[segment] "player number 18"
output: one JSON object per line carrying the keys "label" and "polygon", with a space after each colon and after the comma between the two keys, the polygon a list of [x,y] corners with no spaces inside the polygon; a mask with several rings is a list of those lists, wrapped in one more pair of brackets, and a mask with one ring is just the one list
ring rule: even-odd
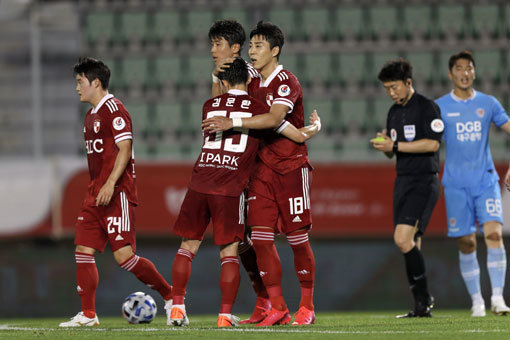
{"label": "player number 18", "polygon": [[303,197],[295,197],[293,198],[289,198],[290,209],[290,213],[291,215],[298,214],[302,214],[304,210]]}

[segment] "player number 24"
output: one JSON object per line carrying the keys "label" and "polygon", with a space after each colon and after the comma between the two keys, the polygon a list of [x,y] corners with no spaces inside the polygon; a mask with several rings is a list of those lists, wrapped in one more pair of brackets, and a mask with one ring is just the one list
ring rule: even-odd
{"label": "player number 24", "polygon": [[[224,142],[223,149],[225,151],[241,153],[245,151],[248,139],[248,133],[249,129],[243,128],[235,128],[234,131],[241,131],[240,140],[238,144],[233,143],[233,138],[226,138]],[[215,137],[211,136],[208,137],[205,142],[203,148],[210,149],[221,149],[222,145],[223,133],[224,132],[220,131],[215,133]],[[250,117],[253,115],[248,112],[230,112],[229,118],[243,118]],[[227,116],[227,110],[219,110],[217,111],[212,111],[207,113],[207,119],[215,116]]]}
{"label": "player number 24", "polygon": [[108,233],[110,234],[115,233],[115,225],[120,233],[121,220],[121,217],[109,217],[107,218],[108,224]]}

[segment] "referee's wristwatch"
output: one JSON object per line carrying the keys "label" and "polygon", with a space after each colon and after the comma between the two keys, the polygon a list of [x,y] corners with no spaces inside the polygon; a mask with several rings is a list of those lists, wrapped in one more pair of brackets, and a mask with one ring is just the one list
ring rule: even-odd
{"label": "referee's wristwatch", "polygon": [[394,141],[392,149],[393,153],[397,153],[398,151],[398,141]]}

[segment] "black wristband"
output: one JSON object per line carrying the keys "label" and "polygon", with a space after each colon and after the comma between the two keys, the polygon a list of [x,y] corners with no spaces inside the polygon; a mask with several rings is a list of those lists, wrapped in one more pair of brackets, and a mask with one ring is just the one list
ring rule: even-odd
{"label": "black wristband", "polygon": [[398,152],[398,141],[394,141],[393,145],[392,150],[394,153]]}

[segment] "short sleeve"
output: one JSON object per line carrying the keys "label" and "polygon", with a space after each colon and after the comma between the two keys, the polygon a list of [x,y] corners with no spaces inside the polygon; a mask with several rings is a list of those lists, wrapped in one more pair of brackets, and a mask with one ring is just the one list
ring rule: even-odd
{"label": "short sleeve", "polygon": [[423,128],[424,134],[426,139],[431,139],[436,140],[440,142],[443,134],[445,125],[441,118],[441,112],[439,106],[433,101],[430,100],[424,103],[423,115],[424,117],[423,124]]}
{"label": "short sleeve", "polygon": [[491,108],[492,117],[492,121],[496,126],[500,127],[506,123],[510,120],[507,113],[500,103],[495,97],[491,96],[490,97],[492,103]]}
{"label": "short sleeve", "polygon": [[120,110],[113,112],[110,127],[114,140],[116,144],[124,140],[131,139],[133,138],[132,133],[132,121],[130,116],[128,112],[124,109],[120,109]]}
{"label": "short sleeve", "polygon": [[301,91],[301,87],[297,81],[293,78],[289,78],[288,73],[282,72],[276,76],[281,80],[274,91],[273,96],[273,104],[281,104],[289,107],[290,111],[293,110],[294,106],[300,95]]}

